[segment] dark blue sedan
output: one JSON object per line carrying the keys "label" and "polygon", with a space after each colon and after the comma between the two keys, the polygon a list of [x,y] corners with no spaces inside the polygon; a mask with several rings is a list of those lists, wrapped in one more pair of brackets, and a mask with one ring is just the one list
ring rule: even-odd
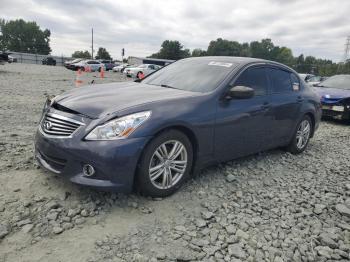
{"label": "dark blue sedan", "polygon": [[350,75],[335,75],[316,85],[315,90],[319,95],[321,99],[322,106],[323,116],[336,118],[344,120],[350,120]]}
{"label": "dark blue sedan", "polygon": [[114,83],[90,86],[72,90],[61,95],[46,103],[35,140],[36,158],[43,167],[55,173],[66,177],[74,183],[122,192],[129,192],[135,188],[143,194],[156,197],[168,196],[177,190],[191,175],[206,166],[274,148],[283,147],[295,154],[303,152],[318,126],[321,115],[320,98],[300,80],[298,74],[287,66],[269,61],[249,58],[227,57],[202,57],[184,59],[173,63],[137,82]]}

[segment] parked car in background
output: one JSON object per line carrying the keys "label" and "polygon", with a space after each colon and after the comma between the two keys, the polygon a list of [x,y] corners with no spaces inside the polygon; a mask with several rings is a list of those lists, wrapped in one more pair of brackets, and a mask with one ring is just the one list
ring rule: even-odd
{"label": "parked car in background", "polygon": [[125,68],[129,66],[129,64],[125,63],[127,64],[123,64],[117,65],[115,67],[114,66],[112,70],[115,72],[123,72]]}
{"label": "parked car in background", "polygon": [[5,52],[0,52],[0,64],[3,65],[7,62],[8,62],[9,58],[9,53]]}
{"label": "parked car in background", "polygon": [[160,69],[161,67],[161,66],[153,64],[142,64],[136,67],[130,67],[124,70],[124,74],[127,76],[140,79],[141,77],[141,75],[146,76]]}
{"label": "parked car in background", "polygon": [[328,78],[326,77],[317,76],[313,76],[307,79],[309,80],[306,81],[308,85],[313,86],[314,86],[320,83],[326,79]]}
{"label": "parked car in background", "polygon": [[45,65],[49,65],[56,66],[56,61],[55,59],[51,57],[46,57],[48,58],[45,58],[42,60],[42,64]]}
{"label": "parked car in background", "polygon": [[310,74],[299,74],[300,78],[306,82],[308,82],[310,78],[314,77],[316,75]]}
{"label": "parked car in background", "polygon": [[66,62],[65,60],[64,65],[67,69],[74,70],[75,68],[74,64],[75,64],[82,61],[83,60],[85,59],[78,58],[73,60],[67,61]]}
{"label": "parked car in background", "polygon": [[100,72],[102,67],[105,71],[105,65],[102,63],[96,60],[83,60],[77,63],[72,64],[73,70],[77,70],[80,69],[83,71],[84,71],[88,68],[93,72],[98,71]]}
{"label": "parked car in background", "polygon": [[336,118],[346,120],[350,120],[350,75],[335,75],[318,84],[314,88],[319,95],[321,99],[322,107],[322,112],[323,116]]}
{"label": "parked car in background", "polygon": [[105,70],[108,71],[114,69],[112,68],[116,66],[115,65],[112,60],[100,60],[98,61],[105,65]]}
{"label": "parked car in background", "polygon": [[16,63],[18,61],[17,58],[10,55],[8,57],[8,62],[11,63]]}
{"label": "parked car in background", "polygon": [[321,114],[320,98],[298,77],[297,72],[286,66],[275,62],[251,58],[227,57],[195,57],[179,60],[137,82],[122,82],[88,86],[71,90],[48,101],[45,106],[35,139],[35,150],[36,158],[41,166],[75,183],[113,191],[130,192],[135,185],[142,194],[157,197],[165,197],[175,192],[190,176],[209,164],[218,163],[273,148],[284,147],[294,155],[304,151],[319,125]]}

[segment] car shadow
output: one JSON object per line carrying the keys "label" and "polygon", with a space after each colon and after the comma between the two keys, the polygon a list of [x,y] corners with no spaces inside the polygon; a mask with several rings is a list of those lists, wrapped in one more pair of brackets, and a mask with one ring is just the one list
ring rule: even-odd
{"label": "car shadow", "polygon": [[337,119],[329,117],[322,117],[322,121],[330,124],[343,125],[348,125],[350,124],[350,120],[345,120]]}

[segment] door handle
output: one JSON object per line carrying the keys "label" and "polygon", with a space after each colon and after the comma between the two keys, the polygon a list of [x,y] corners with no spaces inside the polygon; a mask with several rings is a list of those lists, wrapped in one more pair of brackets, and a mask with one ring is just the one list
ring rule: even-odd
{"label": "door handle", "polygon": [[302,98],[304,97],[298,96],[297,98],[297,102],[301,103],[304,99]]}

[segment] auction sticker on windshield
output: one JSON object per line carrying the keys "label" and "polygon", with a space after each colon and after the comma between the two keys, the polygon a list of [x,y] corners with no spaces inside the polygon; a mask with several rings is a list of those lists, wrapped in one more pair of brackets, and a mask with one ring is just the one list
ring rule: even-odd
{"label": "auction sticker on windshield", "polygon": [[226,67],[230,67],[234,64],[232,63],[218,62],[212,61],[207,65],[220,66]]}

